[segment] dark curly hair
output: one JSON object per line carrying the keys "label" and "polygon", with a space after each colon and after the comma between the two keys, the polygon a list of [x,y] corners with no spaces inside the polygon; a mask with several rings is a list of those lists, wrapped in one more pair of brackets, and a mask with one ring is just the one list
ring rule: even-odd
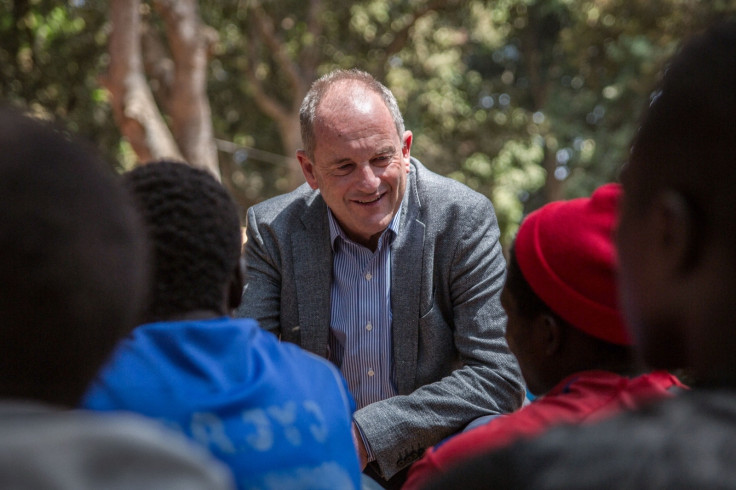
{"label": "dark curly hair", "polygon": [[140,166],[124,175],[124,182],[141,212],[152,243],[153,282],[146,321],[158,321],[196,310],[211,310],[222,313],[224,291],[239,263],[242,238],[237,206],[224,187],[208,172],[175,161],[157,161]]}

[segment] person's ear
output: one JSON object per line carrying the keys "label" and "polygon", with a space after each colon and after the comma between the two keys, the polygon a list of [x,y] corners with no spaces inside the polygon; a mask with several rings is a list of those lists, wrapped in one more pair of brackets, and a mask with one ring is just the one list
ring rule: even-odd
{"label": "person's ear", "polygon": [[410,170],[410,151],[413,139],[413,133],[408,130],[404,132],[402,139],[402,158],[405,163],[405,169],[408,174]]}
{"label": "person's ear", "polygon": [[241,303],[244,286],[245,266],[245,258],[241,255],[237,265],[231,276],[231,277],[228,287],[228,309],[231,310],[236,309]]}
{"label": "person's ear", "polygon": [[318,184],[316,176],[314,172],[314,165],[312,161],[303,150],[297,150],[297,158],[299,162],[306,180],[310,187],[315,190],[318,189]]}
{"label": "person's ear", "polygon": [[562,343],[562,338],[563,332],[557,320],[551,315],[543,313],[538,315],[533,322],[534,333],[537,342],[540,348],[539,351],[547,356],[552,356],[560,350]]}
{"label": "person's ear", "polygon": [[699,232],[696,221],[695,211],[685,197],[679,192],[672,190],[667,190],[660,193],[655,197],[651,207],[651,224],[656,248],[657,255],[672,274],[688,273],[700,261]]}

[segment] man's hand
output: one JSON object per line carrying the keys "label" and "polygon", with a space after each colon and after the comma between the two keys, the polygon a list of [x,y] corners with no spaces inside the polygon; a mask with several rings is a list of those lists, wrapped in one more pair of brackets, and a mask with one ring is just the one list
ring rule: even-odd
{"label": "man's hand", "polygon": [[364,445],[363,440],[357,425],[353,421],[352,428],[352,434],[354,443],[358,457],[361,471],[363,471],[367,465],[368,457],[366,449]]}

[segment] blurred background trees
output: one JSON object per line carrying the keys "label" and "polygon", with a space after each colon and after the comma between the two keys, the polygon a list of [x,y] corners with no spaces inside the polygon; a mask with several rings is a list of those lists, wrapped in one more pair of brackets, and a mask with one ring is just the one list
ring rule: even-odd
{"label": "blurred background trees", "polygon": [[[191,164],[211,168],[244,207],[293,188],[303,181],[293,152],[299,147],[298,106],[313,79],[334,68],[356,66],[372,72],[393,90],[415,137],[412,154],[433,170],[463,182],[490,197],[496,207],[506,245],[523,214],[550,200],[589,194],[599,184],[616,179],[640,114],[665,63],[682,38],[717,20],[736,14],[736,0],[364,0],[349,2],[330,0],[148,0],[73,0],[63,3],[44,0],[0,0],[0,98],[48,119],[60,119],[68,129],[94,141],[121,171],[149,158],[168,156],[169,150],[156,149],[162,137]],[[146,95],[133,108],[120,96],[137,84]],[[128,52],[115,43],[115,33],[127,35]],[[141,140],[135,138],[148,123],[157,129]],[[137,82],[121,84],[132,71]],[[115,70],[123,62],[128,71]]]}

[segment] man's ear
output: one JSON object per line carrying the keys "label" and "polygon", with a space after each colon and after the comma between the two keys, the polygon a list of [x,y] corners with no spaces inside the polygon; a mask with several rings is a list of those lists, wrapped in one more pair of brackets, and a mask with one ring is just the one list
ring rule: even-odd
{"label": "man's ear", "polygon": [[298,150],[296,155],[301,167],[306,180],[312,189],[316,190],[318,187],[317,179],[314,172],[314,166],[311,160],[303,150]]}
{"label": "man's ear", "polygon": [[552,315],[542,313],[538,315],[533,322],[533,326],[536,344],[539,346],[539,352],[543,353],[548,356],[552,356],[559,351],[562,345],[563,337],[563,333],[561,327]]}
{"label": "man's ear", "polygon": [[413,139],[413,133],[408,130],[404,132],[402,139],[402,157],[404,160],[406,168],[406,172],[409,173],[410,169],[410,151]]}
{"label": "man's ear", "polygon": [[696,219],[695,211],[685,197],[679,192],[672,190],[665,190],[655,197],[650,210],[650,223],[656,248],[656,254],[672,274],[688,273],[701,259],[700,255],[701,251],[699,246],[700,240]]}
{"label": "man's ear", "polygon": [[241,303],[244,286],[245,264],[245,258],[241,255],[237,265],[231,276],[230,282],[229,282],[227,294],[228,308],[230,310],[236,309]]}

